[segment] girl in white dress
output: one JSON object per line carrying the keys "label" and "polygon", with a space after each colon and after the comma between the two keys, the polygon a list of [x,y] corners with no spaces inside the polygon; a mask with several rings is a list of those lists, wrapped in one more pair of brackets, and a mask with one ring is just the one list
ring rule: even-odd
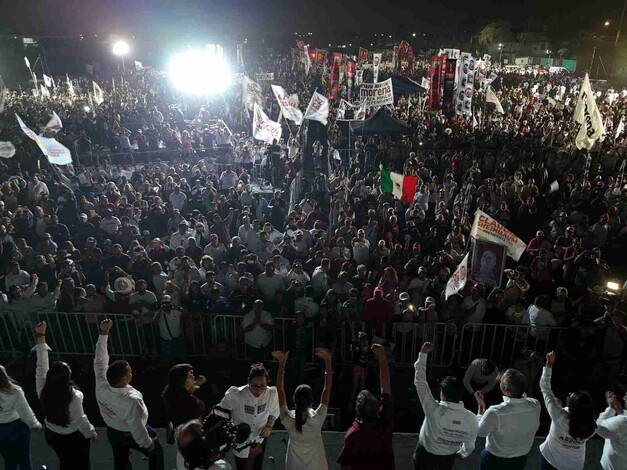
{"label": "girl in white dress", "polygon": [[277,387],[281,421],[290,435],[285,466],[286,470],[301,470],[305,469],[320,470],[327,470],[328,466],[321,434],[321,429],[325,421],[332,387],[332,374],[333,374],[331,353],[328,349],[319,348],[315,350],[317,356],[324,360],[325,366],[325,382],[318,408],[314,410],[312,406],[314,401],[311,387],[304,384],[298,386],[294,393],[293,399],[297,408],[293,411],[289,410],[285,393],[284,384],[285,367],[289,354],[281,351],[276,351],[271,354],[279,361],[279,367],[277,375]]}

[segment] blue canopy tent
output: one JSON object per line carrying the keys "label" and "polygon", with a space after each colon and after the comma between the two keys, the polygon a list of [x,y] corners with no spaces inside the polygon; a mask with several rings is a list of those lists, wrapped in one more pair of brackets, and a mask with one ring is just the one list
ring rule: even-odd
{"label": "blue canopy tent", "polygon": [[428,91],[416,82],[404,76],[392,76],[392,84],[395,100],[397,96],[409,94],[426,94]]}
{"label": "blue canopy tent", "polygon": [[385,112],[384,108],[380,108],[374,115],[363,121],[354,121],[350,122],[350,131],[362,135],[393,135],[410,134],[412,131],[411,127],[405,122],[394,117]]}

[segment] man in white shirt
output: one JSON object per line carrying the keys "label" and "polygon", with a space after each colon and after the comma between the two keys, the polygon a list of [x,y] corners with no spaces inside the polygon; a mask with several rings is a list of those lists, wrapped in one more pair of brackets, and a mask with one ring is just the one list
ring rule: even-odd
{"label": "man in white shirt", "polygon": [[155,314],[153,318],[153,323],[158,325],[161,342],[161,350],[164,364],[168,367],[171,365],[172,357],[181,358],[184,356],[184,351],[182,339],[182,321],[183,313],[179,310],[173,308],[171,295],[164,294],[162,298],[161,307]]}
{"label": "man in white shirt", "polygon": [[193,233],[190,229],[189,231],[187,222],[184,221],[178,224],[178,231],[171,236],[169,245],[172,250],[175,250],[179,247],[187,248],[188,244],[189,238],[193,236]]}
{"label": "man in white shirt", "polygon": [[177,185],[174,190],[170,195],[168,199],[171,204],[173,209],[176,209],[183,212],[187,201],[187,196],[184,192],[180,191],[180,187]]}
{"label": "man in white shirt", "polygon": [[277,291],[285,291],[285,283],[282,276],[275,273],[275,267],[273,261],[267,261],[265,264],[265,272],[260,274],[257,279],[256,287],[260,292],[262,299],[266,302],[270,302],[274,300],[274,297]]}
{"label": "man in white shirt", "polygon": [[273,337],[274,320],[271,314],[264,310],[264,304],[262,300],[257,299],[253,304],[253,310],[242,318],[242,327],[244,331],[244,337],[247,348],[247,354],[249,361],[256,362],[262,362],[266,356]]}
{"label": "man in white shirt", "polygon": [[118,231],[121,226],[121,221],[116,217],[115,217],[110,209],[106,209],[104,218],[99,222],[99,228],[109,237],[116,235]]}
{"label": "man in white shirt", "polygon": [[627,405],[627,393],[623,398],[623,404],[618,394],[609,391],[606,395],[608,407],[604,412],[600,414],[597,420],[597,434],[605,439],[601,463],[603,470],[619,470],[627,467],[627,415],[624,410]]}
{"label": "man in white shirt", "polygon": [[100,326],[100,334],[96,346],[94,365],[96,381],[96,397],[101,414],[107,426],[107,435],[114,454],[114,470],[123,470],[130,467],[129,458],[129,449],[134,449],[149,457],[149,470],[164,470],[164,453],[154,430],[146,425],[148,417],[148,411],[143,399],[142,394],[130,385],[133,376],[131,367],[125,360],[119,360],[109,365],[109,358],[107,350],[107,342],[109,333],[113,324],[112,320],[108,319],[102,322]]}
{"label": "man in white shirt", "polygon": [[225,172],[224,170],[220,176],[219,184],[220,182],[220,190],[227,191],[231,188],[236,186],[238,178],[237,174],[233,171],[231,165],[226,165]]}
{"label": "man in white shirt", "polygon": [[526,396],[526,378],[522,373],[514,369],[508,369],[501,375],[500,388],[503,395],[503,402],[485,410],[485,402],[481,391],[475,394],[479,410],[477,417],[479,424],[478,436],[487,438],[485,447],[481,454],[480,470],[523,470],[526,464],[528,454],[533,444],[536,431],[539,427],[541,407],[539,401]]}
{"label": "man in white shirt", "polygon": [[9,271],[5,278],[5,288],[6,292],[9,292],[12,286],[17,286],[21,287],[30,285],[31,277],[29,273],[25,271],[20,269],[20,264],[16,261],[12,261],[9,265]]}
{"label": "man in white shirt", "polygon": [[448,376],[443,379],[440,385],[440,401],[435,401],[426,378],[426,364],[428,355],[433,349],[433,344],[427,342],[423,344],[419,357],[415,364],[415,378],[414,382],[425,416],[423,423],[420,430],[419,439],[414,455],[414,465],[416,470],[450,470],[454,464],[456,456],[464,458],[468,457],[474,449],[478,430],[478,425],[474,414],[465,409],[461,399],[463,391],[462,385],[456,377]]}

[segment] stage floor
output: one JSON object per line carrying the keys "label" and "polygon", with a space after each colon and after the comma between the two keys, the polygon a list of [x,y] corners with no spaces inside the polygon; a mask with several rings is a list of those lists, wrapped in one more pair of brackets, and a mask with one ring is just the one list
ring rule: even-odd
{"label": "stage floor", "polygon": [[[396,470],[409,470],[413,469],[412,455],[417,441],[417,434],[394,434],[394,448],[396,464]],[[287,433],[278,430],[270,437],[263,469],[268,470],[283,469],[287,443]],[[58,467],[57,459],[50,447],[45,442],[43,432],[38,432],[33,435],[32,449],[34,469],[40,470],[44,464],[47,469],[51,470]],[[113,459],[110,446],[106,437],[106,429],[98,428],[99,440],[96,444],[92,444],[91,457],[92,470],[108,470],[113,468]],[[329,462],[329,469],[339,470],[340,466],[334,462],[340,450],[343,434],[335,432],[324,432],[323,437]],[[603,439],[594,439],[587,444],[586,463],[583,467],[587,470],[593,470],[601,468],[599,463],[603,446]],[[467,460],[458,460],[455,464],[454,469],[475,470],[479,468],[479,454],[484,444],[481,438],[477,443],[477,448]],[[527,463],[526,470],[535,470],[540,468],[538,447],[544,439],[536,439]],[[165,445],[166,462],[165,470],[175,470],[175,451],[173,447]],[[147,469],[147,463],[141,454],[134,452],[130,458],[134,469]],[[166,441],[164,433],[161,429],[159,435],[162,443]]]}

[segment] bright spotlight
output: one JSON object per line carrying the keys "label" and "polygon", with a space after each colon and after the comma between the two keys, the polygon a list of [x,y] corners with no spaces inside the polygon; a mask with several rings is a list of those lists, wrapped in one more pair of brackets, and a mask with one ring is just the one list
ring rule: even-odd
{"label": "bright spotlight", "polygon": [[127,42],[126,42],[122,40],[118,40],[114,45],[112,51],[114,55],[120,56],[124,56],[128,54],[130,50],[130,47]]}
{"label": "bright spotlight", "polygon": [[609,290],[616,291],[620,289],[620,285],[616,282],[610,282],[612,281],[608,282],[607,283],[607,287]]}
{"label": "bright spotlight", "polygon": [[190,49],[172,58],[169,68],[169,75],[175,86],[180,90],[186,93],[200,95],[205,95],[218,94],[225,91],[230,85],[232,81],[231,71],[226,61],[222,55],[208,50]]}

